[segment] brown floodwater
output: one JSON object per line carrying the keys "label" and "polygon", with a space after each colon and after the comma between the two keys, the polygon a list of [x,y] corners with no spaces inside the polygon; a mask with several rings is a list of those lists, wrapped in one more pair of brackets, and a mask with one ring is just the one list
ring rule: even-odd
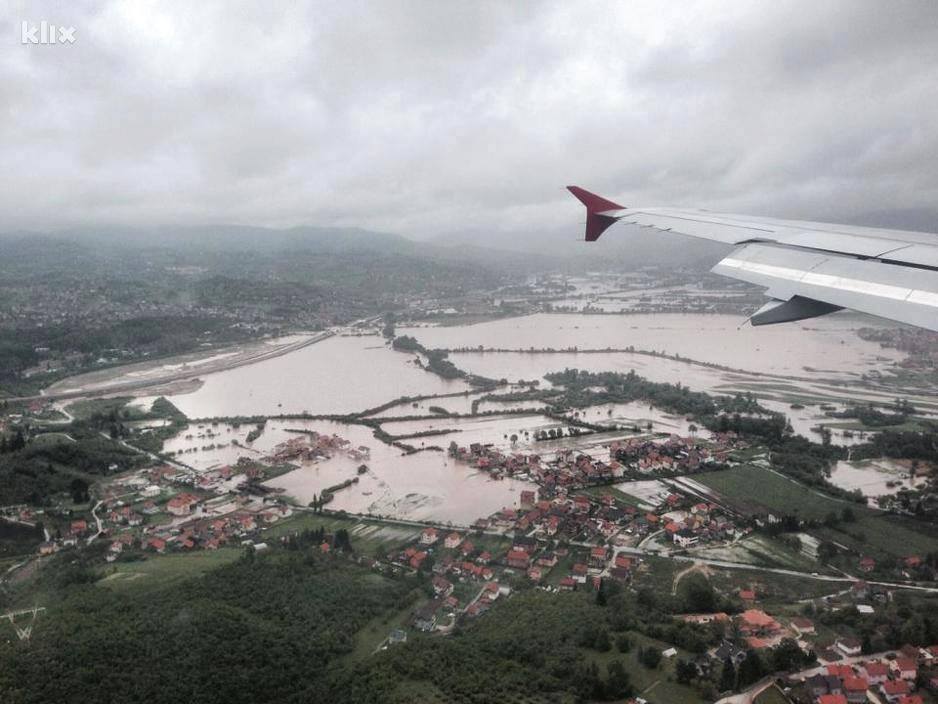
{"label": "brown floodwater", "polygon": [[[517,480],[495,480],[465,464],[456,462],[441,452],[429,451],[408,455],[375,439],[368,427],[328,421],[269,421],[262,435],[247,447],[231,445],[233,438],[246,446],[246,435],[254,426],[244,425],[237,429],[223,423],[213,426],[205,423],[201,429],[194,425],[166,443],[165,449],[176,452],[178,459],[200,470],[236,462],[239,456],[261,458],[280,442],[297,436],[289,428],[312,430],[325,434],[335,434],[351,442],[352,447],[367,446],[371,453],[367,460],[354,459],[344,452],[338,452],[329,459],[304,463],[297,469],[268,481],[268,485],[282,489],[299,502],[306,504],[325,489],[357,476],[360,482],[336,493],[329,509],[412,520],[433,520],[461,525],[467,525],[504,507],[518,507],[522,489],[537,489],[534,484]],[[356,469],[363,463],[369,467],[365,474],[359,476]]]}
{"label": "brown floodwater", "polygon": [[378,406],[397,397],[449,393],[469,388],[463,381],[447,381],[413,364],[413,355],[396,352],[388,348],[380,337],[334,337],[287,354],[250,365],[206,375],[202,387],[195,391],[170,397],[172,402],[189,417],[198,418],[241,415],[297,414],[306,411],[312,414],[340,414],[359,411]]}
{"label": "brown floodwater", "polygon": [[428,347],[460,348],[483,347],[516,349],[539,348],[563,349],[575,346],[584,349],[624,348],[630,346],[642,350],[657,351],[741,370],[790,376],[813,376],[826,379],[854,377],[872,368],[886,368],[905,355],[860,339],[853,333],[858,324],[853,318],[836,316],[787,325],[751,327],[741,317],[732,315],[656,314],[617,316],[571,314],[537,314],[523,317],[503,319],[466,326],[403,328],[401,334],[411,334]]}

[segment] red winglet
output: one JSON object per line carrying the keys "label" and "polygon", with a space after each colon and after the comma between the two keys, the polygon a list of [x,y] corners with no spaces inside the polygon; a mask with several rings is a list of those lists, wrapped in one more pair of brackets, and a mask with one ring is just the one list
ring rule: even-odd
{"label": "red winglet", "polygon": [[603,211],[624,209],[624,207],[576,186],[567,186],[569,191],[587,207],[586,241],[595,241],[610,226],[616,222],[616,218],[599,214]]}

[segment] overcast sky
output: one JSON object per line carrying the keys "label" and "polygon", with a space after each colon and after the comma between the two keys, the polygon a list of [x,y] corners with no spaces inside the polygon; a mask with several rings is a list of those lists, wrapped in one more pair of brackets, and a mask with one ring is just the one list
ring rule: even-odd
{"label": "overcast sky", "polygon": [[[0,230],[106,224],[358,225],[422,238],[470,231],[505,232],[580,226],[580,207],[562,188],[577,183],[628,205],[679,205],[783,216],[854,221],[879,218],[920,228],[938,212],[938,1],[875,0],[726,2],[322,2],[318,3],[144,2],[3,2],[0,11],[5,46],[0,47]],[[21,44],[21,22],[75,26],[74,45]]]}

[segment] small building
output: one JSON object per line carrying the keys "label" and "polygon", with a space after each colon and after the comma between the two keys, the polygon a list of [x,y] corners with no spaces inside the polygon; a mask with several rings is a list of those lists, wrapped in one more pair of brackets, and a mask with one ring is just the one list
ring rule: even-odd
{"label": "small building", "polygon": [[800,636],[809,635],[813,635],[816,631],[814,623],[809,619],[802,617],[796,617],[791,619],[791,626]]}
{"label": "small building", "polygon": [[401,629],[393,629],[390,633],[388,639],[389,645],[394,645],[407,642],[407,634],[405,630]]}
{"label": "small building", "polygon": [[462,536],[456,532],[452,532],[445,537],[444,543],[444,547],[448,549],[454,549],[458,547],[462,541]]}
{"label": "small building", "polygon": [[862,704],[867,701],[867,691],[869,684],[865,678],[856,676],[844,678],[843,683],[843,693],[847,700],[851,704]]}
{"label": "small building", "polygon": [[436,615],[440,602],[434,600],[420,607],[414,612],[413,623],[414,627],[419,630],[425,632],[430,632],[436,627]]}
{"label": "small building", "polygon": [[842,694],[822,694],[818,699],[818,704],[848,704],[847,698]]}
{"label": "small building", "polygon": [[916,660],[908,657],[900,657],[892,662],[892,670],[895,676],[901,679],[914,682],[917,677],[918,672],[918,668]]}
{"label": "small building", "polygon": [[420,538],[420,543],[424,545],[431,545],[435,543],[438,539],[438,532],[435,528],[431,527],[426,527],[422,532]]}
{"label": "small building", "polygon": [[880,684],[888,679],[890,669],[887,664],[879,661],[870,661],[862,664],[860,669],[865,677],[871,685],[876,685]]}
{"label": "small building", "polygon": [[675,533],[673,537],[675,543],[684,548],[686,548],[698,542],[699,538],[691,529],[684,528]]}
{"label": "small building", "polygon": [[454,588],[453,584],[448,580],[440,576],[434,576],[432,580],[432,585],[436,596],[441,597],[446,597],[450,595]]}
{"label": "small building", "polygon": [[177,516],[185,516],[191,514],[199,502],[199,498],[190,493],[183,492],[171,498],[166,504],[166,510],[171,514]]}
{"label": "small building", "polygon": [[887,680],[879,685],[880,691],[887,701],[891,704],[895,704],[903,697],[911,693],[911,689],[908,682],[902,679],[896,680]]}
{"label": "small building", "polygon": [[836,641],[835,646],[843,655],[850,657],[861,655],[861,642],[855,638],[841,638]]}
{"label": "small building", "polygon": [[509,567],[526,570],[529,566],[530,562],[530,557],[527,552],[521,550],[513,549],[507,553],[506,562]]}

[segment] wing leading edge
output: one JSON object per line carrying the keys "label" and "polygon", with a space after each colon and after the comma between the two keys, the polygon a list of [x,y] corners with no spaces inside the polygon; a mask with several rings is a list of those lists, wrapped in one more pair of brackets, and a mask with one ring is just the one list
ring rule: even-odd
{"label": "wing leading edge", "polygon": [[773,299],[750,319],[754,326],[805,319],[847,308],[938,332],[938,235],[932,234],[714,213],[705,211],[662,208],[625,208],[573,185],[570,190],[587,208],[586,240],[595,241],[611,225],[619,221],[740,246],[712,268],[714,272],[768,288],[765,294]]}

